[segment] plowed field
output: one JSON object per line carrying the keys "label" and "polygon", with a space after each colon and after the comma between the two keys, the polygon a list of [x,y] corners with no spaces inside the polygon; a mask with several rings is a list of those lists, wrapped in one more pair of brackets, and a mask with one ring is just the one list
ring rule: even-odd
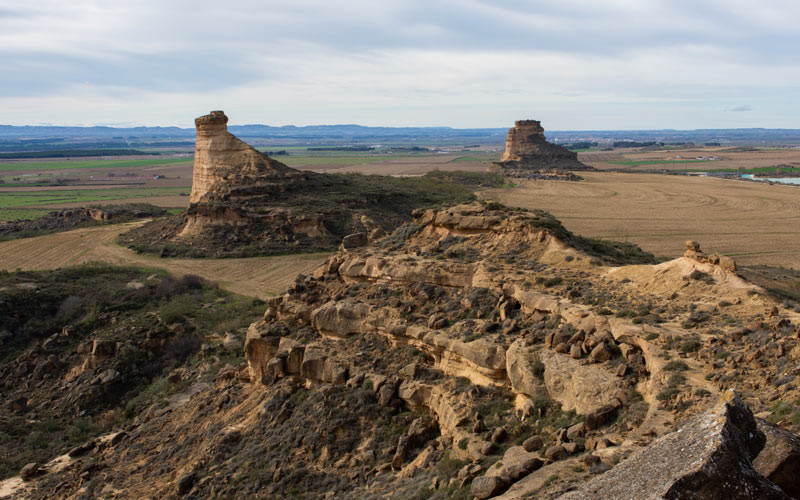
{"label": "plowed field", "polygon": [[10,271],[51,269],[88,262],[102,262],[120,265],[131,265],[164,269],[176,275],[195,274],[217,283],[223,288],[236,293],[263,299],[284,291],[298,273],[309,273],[327,258],[327,254],[305,254],[271,257],[262,257],[239,259],[171,259],[138,254],[115,243],[116,236],[130,228],[126,223],[77,230],[32,238],[14,240],[0,243],[0,269]]}

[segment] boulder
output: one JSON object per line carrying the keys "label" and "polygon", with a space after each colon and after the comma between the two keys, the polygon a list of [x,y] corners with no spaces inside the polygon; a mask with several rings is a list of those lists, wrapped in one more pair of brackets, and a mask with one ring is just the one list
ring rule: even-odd
{"label": "boulder", "polygon": [[565,411],[574,410],[581,414],[587,414],[604,405],[613,404],[615,392],[623,387],[623,381],[617,377],[608,368],[606,364],[585,364],[568,356],[542,352],[540,358],[544,366],[544,381],[548,395],[560,403]]}
{"label": "boulder", "polygon": [[39,464],[34,462],[35,463],[28,463],[20,470],[19,475],[23,481],[29,481],[36,477],[41,473]]}
{"label": "boulder", "polygon": [[654,500],[658,499],[727,500],[788,500],[789,496],[753,468],[752,461],[763,447],[766,440],[764,433],[760,431],[750,410],[734,391],[728,390],[713,409],[692,419],[680,429],[662,437],[602,475],[596,476],[573,491],[559,497],[559,500],[585,500],[601,498],[605,500]]}
{"label": "boulder", "polygon": [[500,476],[506,484],[511,484],[532,472],[541,468],[544,463],[542,459],[535,453],[527,451],[521,446],[513,446],[506,451],[501,459],[493,464],[486,472],[486,476]]}
{"label": "boulder", "polygon": [[334,384],[345,384],[349,376],[349,371],[348,367],[337,362],[331,359],[326,359],[323,366],[322,381]]}
{"label": "boulder", "polygon": [[533,436],[528,438],[523,442],[522,446],[526,451],[530,452],[537,451],[543,447],[543,442],[540,436]]}
{"label": "boulder", "polygon": [[366,246],[369,242],[367,234],[363,232],[351,234],[345,236],[342,241],[341,247],[345,250]]}
{"label": "boulder", "polygon": [[270,335],[263,320],[250,325],[247,332],[244,345],[244,349],[250,375],[251,382],[256,383],[264,383],[266,374],[266,368],[269,361],[277,353],[280,340],[279,336]]}
{"label": "boulder", "polygon": [[317,347],[308,346],[305,350],[300,372],[301,376],[307,379],[315,381],[323,381],[326,363],[326,356],[323,350]]}
{"label": "boulder", "polygon": [[567,438],[571,441],[583,437],[585,434],[585,423],[579,423],[572,426],[567,429],[566,434]]}
{"label": "boulder", "polygon": [[589,430],[595,430],[612,422],[617,416],[618,406],[614,405],[605,405],[586,415],[585,428]]}
{"label": "boulder", "polygon": [[284,377],[286,373],[285,366],[285,356],[278,355],[270,359],[266,367],[265,371],[265,375],[268,379],[273,381],[279,378]]}
{"label": "boulder", "polygon": [[764,433],[766,438],[766,444],[753,462],[753,466],[760,474],[769,479],[777,485],[788,495],[794,498],[800,498],[800,436],[762,419],[756,419],[758,429]]}
{"label": "boulder", "polygon": [[557,446],[552,446],[548,448],[545,452],[545,456],[548,460],[557,461],[566,458],[568,454],[564,446],[560,445],[555,445]]}
{"label": "boulder", "polygon": [[589,356],[592,362],[597,363],[602,363],[609,360],[611,357],[611,352],[604,343],[600,343],[591,350],[590,356]]}
{"label": "boulder", "polygon": [[501,493],[507,486],[503,480],[497,476],[482,476],[473,480],[470,490],[472,496],[479,500],[487,499],[495,496]]}

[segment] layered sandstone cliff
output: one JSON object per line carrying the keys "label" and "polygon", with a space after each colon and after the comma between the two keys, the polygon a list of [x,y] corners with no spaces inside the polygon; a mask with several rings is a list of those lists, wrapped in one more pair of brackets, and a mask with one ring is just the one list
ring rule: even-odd
{"label": "layered sandstone cliff", "polygon": [[520,120],[515,122],[515,126],[509,130],[506,141],[506,148],[501,160],[496,164],[511,173],[539,172],[543,175],[548,174],[547,170],[586,170],[590,168],[579,161],[576,153],[547,141],[541,123],[535,120]]}

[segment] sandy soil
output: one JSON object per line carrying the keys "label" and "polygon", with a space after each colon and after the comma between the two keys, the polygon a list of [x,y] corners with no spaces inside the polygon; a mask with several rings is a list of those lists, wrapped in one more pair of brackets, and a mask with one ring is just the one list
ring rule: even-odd
{"label": "sandy soil", "polygon": [[646,250],[660,256],[676,257],[683,253],[685,240],[692,239],[698,241],[706,252],[718,252],[732,256],[742,265],[760,264],[800,269],[800,190],[796,187],[700,177],[612,173],[608,172],[580,173],[586,180],[580,182],[524,181],[516,188],[485,191],[481,196],[496,199],[508,205],[548,210],[560,219],[568,229],[581,235],[634,242]]}
{"label": "sandy soil", "polygon": [[241,259],[164,259],[147,255],[140,255],[115,243],[116,236],[130,228],[129,223],[82,229],[34,238],[21,239],[0,243],[0,269],[11,271],[18,270],[38,270],[53,269],[88,262],[102,262],[120,265],[132,265],[164,269],[176,275],[195,274],[217,283],[223,288],[235,293],[264,299],[284,291],[299,273],[309,273],[324,261],[328,254],[305,254],[271,257],[261,257]]}

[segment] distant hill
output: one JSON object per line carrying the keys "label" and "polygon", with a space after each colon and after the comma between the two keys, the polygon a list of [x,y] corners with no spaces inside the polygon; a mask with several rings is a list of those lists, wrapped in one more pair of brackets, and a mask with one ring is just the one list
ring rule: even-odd
{"label": "distant hill", "polygon": [[[317,138],[348,139],[413,137],[426,138],[468,137],[495,137],[502,140],[507,132],[506,128],[460,129],[445,127],[370,127],[348,124],[344,125],[286,126],[278,127],[256,124],[231,125],[229,131],[241,137],[276,138],[296,139],[301,138]],[[110,138],[114,139],[129,138],[194,138],[195,128],[163,127],[137,127],[129,128],[99,127],[22,126],[0,125],[0,139],[39,138],[63,137],[68,138]]]}
{"label": "distant hill", "polygon": [[[428,142],[460,142],[472,140],[485,144],[503,145],[508,128],[400,127],[370,127],[352,124],[300,126],[291,125],[278,127],[260,124],[230,125],[229,130],[237,136],[250,139],[336,143],[350,142],[420,140]],[[547,139],[557,143],[596,142],[611,144],[622,141],[645,142],[655,142],[669,144],[695,143],[700,145],[708,143],[764,145],[800,145],[800,129],[744,128],[740,129],[654,130],[621,130],[547,131]],[[148,146],[139,142],[149,140],[194,140],[195,128],[163,127],[143,127],[121,128],[101,126],[90,127],[34,126],[0,125],[0,151],[4,141],[15,141],[13,151],[56,149],[36,142],[59,138],[67,140],[90,139],[107,141],[105,147],[124,147],[125,141],[135,140],[137,144],[127,143],[128,147]],[[20,149],[21,141],[28,143]],[[123,146],[119,146],[116,141],[122,141]],[[185,146],[186,142],[173,144]]]}

